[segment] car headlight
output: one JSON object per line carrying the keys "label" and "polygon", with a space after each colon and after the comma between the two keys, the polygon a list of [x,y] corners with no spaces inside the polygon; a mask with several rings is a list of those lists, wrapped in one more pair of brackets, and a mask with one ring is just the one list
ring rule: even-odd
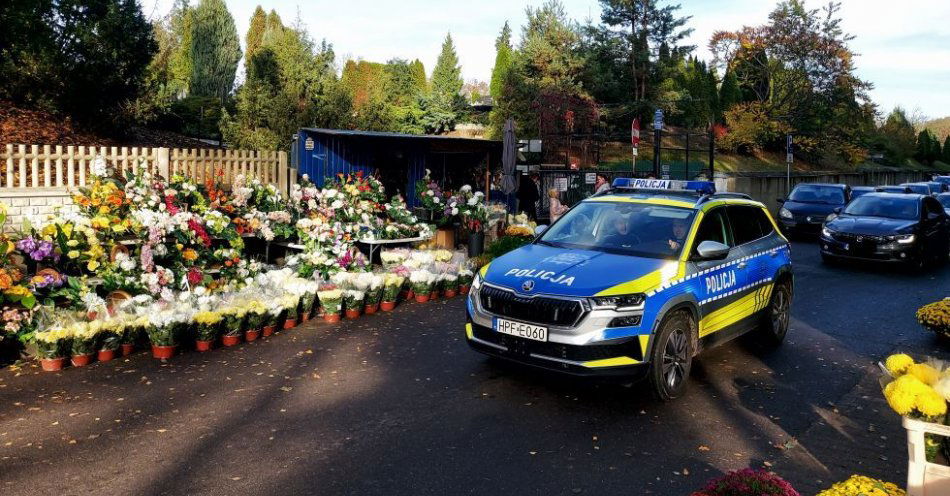
{"label": "car headlight", "polygon": [[835,219],[838,215],[835,213],[831,213],[826,217],[825,222],[829,222]]}
{"label": "car headlight", "polygon": [[786,208],[782,207],[779,212],[779,215],[781,218],[792,219],[793,217],[792,213]]}
{"label": "car headlight", "polygon": [[471,284],[471,288],[470,289],[474,292],[479,290],[482,284],[482,278],[480,272],[476,272]]}
{"label": "car headlight", "polygon": [[822,235],[829,238],[833,237],[834,233],[836,232],[832,230],[827,227],[828,226],[823,226],[822,229]]}
{"label": "car headlight", "polygon": [[608,308],[622,311],[636,308],[643,304],[645,300],[645,295],[641,293],[633,294],[612,296],[594,297],[590,298],[592,307],[597,308]]}
{"label": "car headlight", "polygon": [[905,234],[903,235],[899,235],[895,236],[897,242],[903,244],[909,244],[914,243],[915,239],[915,234]]}

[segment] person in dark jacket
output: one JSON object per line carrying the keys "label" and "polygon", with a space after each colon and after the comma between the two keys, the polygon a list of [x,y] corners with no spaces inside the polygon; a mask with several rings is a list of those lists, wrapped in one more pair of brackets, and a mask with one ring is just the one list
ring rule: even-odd
{"label": "person in dark jacket", "polygon": [[522,175],[520,179],[519,189],[517,195],[519,202],[518,209],[527,214],[531,220],[537,220],[537,204],[540,199],[540,193],[539,188],[534,179],[528,176]]}

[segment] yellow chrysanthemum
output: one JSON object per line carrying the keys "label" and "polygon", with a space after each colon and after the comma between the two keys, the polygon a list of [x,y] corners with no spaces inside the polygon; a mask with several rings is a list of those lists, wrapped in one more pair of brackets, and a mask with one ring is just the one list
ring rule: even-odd
{"label": "yellow chrysanthemum", "polygon": [[922,414],[929,417],[944,416],[947,411],[947,407],[946,400],[939,394],[935,391],[931,390],[920,394],[917,396],[915,406],[918,411]]}
{"label": "yellow chrysanthemum", "polygon": [[886,387],[884,392],[885,398],[888,404],[894,411],[900,415],[907,415],[914,409],[916,402],[916,395],[908,389],[898,387],[896,381],[891,383]]}
{"label": "yellow chrysanthemum", "polygon": [[917,378],[922,382],[930,386],[936,383],[939,378],[939,372],[931,366],[927,364],[919,363],[921,364],[914,364],[907,367],[906,373]]}
{"label": "yellow chrysanthemum", "polygon": [[87,270],[91,271],[95,271],[99,268],[100,264],[97,260],[90,260],[87,264]]}
{"label": "yellow chrysanthemum", "polygon": [[909,366],[914,364],[914,360],[909,355],[901,353],[902,354],[895,354],[888,357],[885,362],[885,365],[888,371],[895,377],[904,374],[906,370]]}
{"label": "yellow chrysanthemum", "polygon": [[896,386],[897,387],[906,391],[916,396],[932,389],[932,388],[913,375],[909,375],[900,376],[897,380],[893,381]]}

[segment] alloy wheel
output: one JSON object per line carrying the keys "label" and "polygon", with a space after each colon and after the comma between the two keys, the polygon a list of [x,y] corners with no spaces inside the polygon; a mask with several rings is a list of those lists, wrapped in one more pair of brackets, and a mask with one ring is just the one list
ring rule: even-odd
{"label": "alloy wheel", "polygon": [[688,353],[688,349],[687,336],[684,330],[677,328],[670,333],[665,346],[662,361],[662,373],[668,387],[674,390],[685,377],[689,358]]}

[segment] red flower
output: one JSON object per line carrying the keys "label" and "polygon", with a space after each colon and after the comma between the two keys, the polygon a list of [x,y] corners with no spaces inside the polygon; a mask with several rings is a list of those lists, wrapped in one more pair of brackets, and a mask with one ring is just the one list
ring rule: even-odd
{"label": "red flower", "polygon": [[173,203],[173,197],[170,195],[166,195],[164,200],[167,210],[172,215],[178,214],[179,210]]}
{"label": "red flower", "polygon": [[356,175],[358,178],[362,178],[363,176],[363,171],[357,171]]}
{"label": "red flower", "polygon": [[188,281],[191,285],[195,285],[199,284],[202,280],[203,276],[200,270],[195,267],[193,267],[188,270],[187,277]]}
{"label": "red flower", "polygon": [[194,219],[190,219],[188,222],[189,227],[201,240],[203,245],[207,248],[211,246],[211,241],[210,237],[201,225]]}

